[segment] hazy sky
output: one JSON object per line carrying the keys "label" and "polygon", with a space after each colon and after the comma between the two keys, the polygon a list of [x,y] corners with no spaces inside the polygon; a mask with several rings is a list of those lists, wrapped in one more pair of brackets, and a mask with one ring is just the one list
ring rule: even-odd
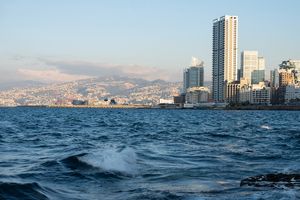
{"label": "hazy sky", "polygon": [[300,0],[277,1],[273,0],[252,0],[248,1],[234,0],[221,1],[187,0],[104,0],[0,0],[0,82],[20,80],[56,81],[69,80],[105,75],[125,75],[138,76],[149,79],[161,78],[171,80],[182,80],[182,69],[190,64],[192,55],[201,59],[205,62],[205,74],[206,80],[211,79],[211,64],[212,20],[226,14],[239,16],[239,51],[246,50],[258,50],[260,55],[266,58],[267,69],[275,68],[283,59],[300,59]]}

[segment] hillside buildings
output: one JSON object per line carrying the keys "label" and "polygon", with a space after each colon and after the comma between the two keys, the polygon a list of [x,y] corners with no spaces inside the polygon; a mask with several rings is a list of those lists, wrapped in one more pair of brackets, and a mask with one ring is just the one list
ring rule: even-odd
{"label": "hillside buildings", "polygon": [[212,73],[212,82],[213,80],[212,92],[213,98],[215,102],[223,102],[225,99],[225,82],[229,83],[237,80],[237,67],[238,33],[238,16],[232,16],[226,15],[213,21],[213,45],[212,59],[213,57],[212,64],[213,68]]}

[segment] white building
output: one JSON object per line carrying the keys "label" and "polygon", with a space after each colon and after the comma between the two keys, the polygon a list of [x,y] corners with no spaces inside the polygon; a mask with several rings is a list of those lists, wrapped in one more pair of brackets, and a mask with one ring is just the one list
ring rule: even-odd
{"label": "white building", "polygon": [[239,94],[240,102],[242,103],[246,103],[246,102],[250,103],[251,97],[251,86],[249,85],[241,85],[240,90],[240,96]]}
{"label": "white building", "polygon": [[224,102],[225,94],[225,89],[224,85],[225,81],[230,82],[237,80],[237,61],[238,39],[238,16],[230,16],[226,15],[213,21],[213,61],[212,65],[213,65],[212,75],[213,83],[212,92],[213,98],[215,102]]}
{"label": "white building", "polygon": [[290,84],[292,85],[287,85],[285,88],[285,102],[288,102],[292,100],[299,99],[300,99],[300,86],[298,85]]}
{"label": "white building", "polygon": [[265,104],[267,105],[271,103],[271,89],[270,87],[266,87],[263,82],[259,84],[253,84],[252,86],[250,99],[250,103],[253,104]]}
{"label": "white building", "polygon": [[300,60],[289,60],[290,62],[295,68],[298,73],[297,74],[298,81],[300,81]]}
{"label": "white building", "polygon": [[266,87],[264,82],[260,82],[259,84],[247,85],[245,85],[241,86],[240,91],[240,102],[243,103],[248,102],[251,104],[270,104],[271,100],[271,89],[270,87]]}
{"label": "white building", "polygon": [[300,70],[300,60],[289,60],[295,67],[299,72]]}
{"label": "white building", "polygon": [[159,104],[174,104],[174,100],[172,99],[159,99]]}
{"label": "white building", "polygon": [[258,63],[258,52],[256,51],[243,51],[241,54],[241,61],[242,77],[246,79],[250,82],[251,80],[251,75],[252,71],[257,69]]}
{"label": "white building", "polygon": [[192,87],[188,89],[186,93],[186,103],[189,104],[195,104],[208,102],[209,96],[209,89],[206,87]]}
{"label": "white building", "polygon": [[241,54],[241,61],[242,77],[247,80],[252,84],[257,84],[260,82],[264,81],[265,77],[265,59],[262,57],[258,57],[258,52],[256,51],[243,51]]}

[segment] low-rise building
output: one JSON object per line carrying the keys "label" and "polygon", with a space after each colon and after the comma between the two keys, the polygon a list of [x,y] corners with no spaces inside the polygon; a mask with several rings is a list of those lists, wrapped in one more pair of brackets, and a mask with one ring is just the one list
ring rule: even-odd
{"label": "low-rise building", "polygon": [[174,103],[177,107],[183,107],[185,102],[185,94],[183,93],[177,96],[175,96],[173,97]]}
{"label": "low-rise building", "polygon": [[251,86],[247,84],[243,85],[242,84],[240,88],[239,101],[241,103],[245,103],[250,104],[251,94]]}
{"label": "low-rise building", "polygon": [[174,104],[174,100],[172,99],[159,99],[159,104]]}
{"label": "low-rise building", "polygon": [[260,104],[269,105],[271,102],[271,89],[270,87],[266,87],[262,81],[260,84],[256,84],[252,85],[252,87],[250,99],[250,103],[253,104]]}
{"label": "low-rise building", "polygon": [[209,89],[206,87],[190,87],[192,88],[188,88],[186,94],[186,103],[191,104],[195,104],[208,102],[209,96]]}
{"label": "low-rise building", "polygon": [[225,86],[226,86],[225,93],[225,98],[227,103],[237,103],[239,102],[240,88],[240,82],[238,81],[233,81],[235,82],[226,83]]}
{"label": "low-rise building", "polygon": [[271,103],[271,88],[266,86],[264,82],[260,82],[259,84],[247,85],[243,85],[240,90],[240,103],[261,104],[267,105]]}
{"label": "low-rise building", "polygon": [[288,103],[292,101],[293,100],[300,100],[300,86],[298,85],[290,84],[285,87],[285,103]]}

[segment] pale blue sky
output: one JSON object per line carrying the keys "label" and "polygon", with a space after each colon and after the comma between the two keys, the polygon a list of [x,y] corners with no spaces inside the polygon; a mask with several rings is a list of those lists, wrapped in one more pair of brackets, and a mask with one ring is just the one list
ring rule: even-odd
{"label": "pale blue sky", "polygon": [[[181,72],[190,62],[192,56],[200,58],[205,62],[206,81],[211,78],[211,54],[212,32],[212,20],[226,14],[239,16],[239,51],[246,50],[258,50],[260,55],[265,57],[268,68],[275,68],[283,59],[300,59],[300,0],[277,1],[273,0],[252,0],[246,1],[230,0],[224,1],[184,0],[108,0],[104,1],[80,0],[0,0],[0,82],[18,79],[38,79],[44,69],[51,75],[79,75],[90,76],[89,69],[93,68],[94,76],[101,75],[102,67],[106,69],[113,68],[114,73],[119,66],[124,72],[133,74],[141,68],[140,75],[147,73],[154,75],[146,78],[154,78],[160,71],[163,75],[157,77],[181,81]],[[97,66],[100,70],[94,70]],[[50,73],[51,70],[56,72]]]}

